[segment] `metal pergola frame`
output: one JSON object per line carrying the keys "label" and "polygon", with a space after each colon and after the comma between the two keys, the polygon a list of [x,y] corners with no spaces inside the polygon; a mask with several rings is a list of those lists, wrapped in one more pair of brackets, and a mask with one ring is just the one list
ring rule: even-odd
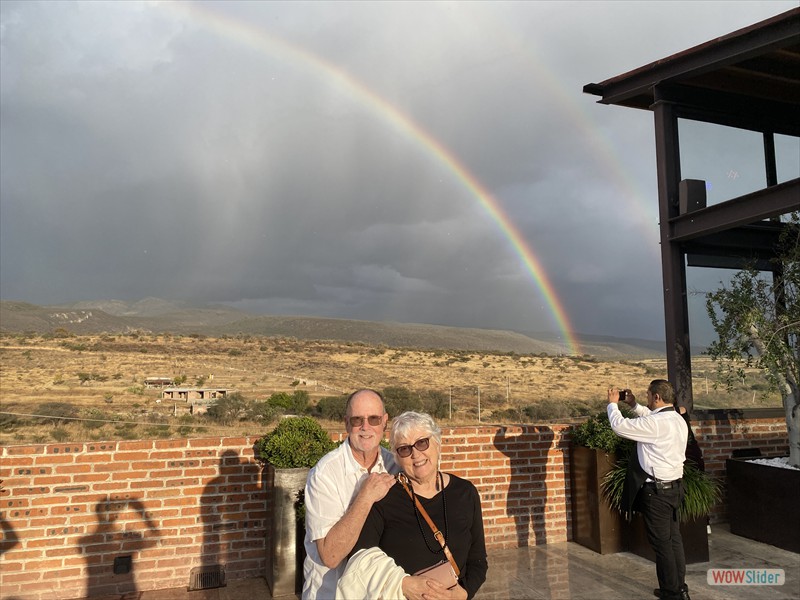
{"label": "metal pergola frame", "polygon": [[[686,276],[686,265],[738,269],[755,264],[758,269],[780,273],[772,262],[781,232],[786,226],[778,217],[800,209],[800,178],[778,183],[774,136],[779,134],[800,138],[800,7],[743,29],[597,84],[587,84],[582,91],[600,97],[599,103],[649,110],[654,113],[662,269],[668,377],[675,387],[679,405],[693,408],[691,362]],[[700,201],[693,204],[688,191],[692,182],[681,182],[678,119],[694,120],[762,133],[765,162],[765,188],[705,208],[705,190]]]}

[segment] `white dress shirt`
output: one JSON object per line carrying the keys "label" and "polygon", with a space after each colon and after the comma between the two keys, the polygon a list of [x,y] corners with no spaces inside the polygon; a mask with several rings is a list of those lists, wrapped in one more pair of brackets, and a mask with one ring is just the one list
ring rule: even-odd
{"label": "white dress shirt", "polygon": [[627,419],[622,415],[617,404],[609,403],[607,409],[609,420],[613,431],[620,436],[637,442],[637,454],[641,467],[651,478],[664,481],[671,481],[682,478],[688,435],[688,428],[682,416],[675,410],[664,411],[664,407],[651,411],[645,406],[639,404],[633,409],[638,418]]}
{"label": "white dress shirt", "polygon": [[[342,574],[348,561],[344,560],[336,569],[328,569],[320,557],[315,541],[325,537],[333,526],[341,519],[357,494],[364,479],[370,472],[356,461],[351,449],[349,438],[336,449],[325,455],[309,473],[305,487],[306,529],[304,544],[307,555],[304,562],[304,584],[302,594],[302,600],[331,600],[335,597],[337,581]],[[398,468],[390,451],[381,447],[378,459],[371,472],[378,473],[398,473]]]}

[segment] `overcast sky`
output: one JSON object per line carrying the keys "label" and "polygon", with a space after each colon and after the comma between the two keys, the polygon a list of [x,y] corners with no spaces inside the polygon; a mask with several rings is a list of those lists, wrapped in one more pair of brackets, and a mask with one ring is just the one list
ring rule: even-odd
{"label": "overcast sky", "polygon": [[[0,297],[42,304],[108,299],[133,301],[149,296],[226,304],[258,313],[306,315],[535,331],[559,331],[558,308],[576,333],[664,339],[653,122],[651,112],[599,105],[582,88],[791,9],[797,2],[380,2],[226,2],[222,3],[46,2],[0,2]],[[709,180],[709,201],[762,188],[762,173],[748,173],[745,153],[730,153],[730,138],[687,125],[700,150],[686,159],[684,176]],[[701,296],[692,299],[693,344],[707,341]],[[724,274],[689,271],[690,287],[707,290]]]}

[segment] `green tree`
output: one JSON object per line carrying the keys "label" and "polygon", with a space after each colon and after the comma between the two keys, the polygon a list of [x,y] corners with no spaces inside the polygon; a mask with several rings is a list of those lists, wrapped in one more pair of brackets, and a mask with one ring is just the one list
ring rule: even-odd
{"label": "green tree", "polygon": [[428,390],[422,394],[423,410],[431,415],[434,419],[448,418],[450,411],[450,400],[448,395],[438,390]]}
{"label": "green tree", "polygon": [[288,411],[292,409],[294,401],[291,395],[285,392],[275,392],[267,400],[268,404],[273,407],[282,409]]}
{"label": "green tree", "polygon": [[295,390],[292,395],[292,403],[291,408],[295,414],[301,415],[307,411],[310,399],[308,392],[304,390]]}
{"label": "green tree", "polygon": [[418,395],[413,393],[407,388],[400,386],[389,386],[382,391],[385,401],[385,408],[390,417],[395,417],[406,411],[418,411],[422,409],[422,403]]}
{"label": "green tree", "polygon": [[234,392],[220,399],[214,404],[208,407],[207,413],[208,417],[214,421],[227,426],[236,421],[240,420],[246,416],[248,407],[248,402],[240,392]]}
{"label": "green tree", "polygon": [[320,399],[317,404],[317,414],[322,418],[331,421],[343,422],[345,415],[345,411],[347,396],[343,395],[341,396],[326,396]]}
{"label": "green tree", "polygon": [[798,391],[800,370],[800,213],[793,213],[781,237],[773,276],[766,275],[752,268],[737,272],[728,285],[706,295],[706,308],[718,338],[706,351],[718,365],[718,371],[729,388],[737,381],[745,379],[745,367],[755,367],[764,371],[771,389],[779,392],[782,397],[789,437],[790,463],[800,468],[800,398]]}
{"label": "green tree", "polygon": [[266,401],[254,401],[248,407],[246,417],[249,420],[258,422],[271,423],[280,414],[280,410],[272,406]]}

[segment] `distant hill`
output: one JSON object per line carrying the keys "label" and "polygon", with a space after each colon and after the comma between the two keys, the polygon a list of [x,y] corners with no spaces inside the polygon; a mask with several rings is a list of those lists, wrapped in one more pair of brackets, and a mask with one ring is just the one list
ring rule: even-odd
{"label": "distant hill", "polygon": [[[294,316],[258,316],[222,306],[193,307],[186,303],[150,298],[131,303],[116,300],[86,301],[60,306],[39,306],[23,302],[0,301],[0,332],[49,334],[61,327],[76,335],[107,333],[141,332],[186,334],[195,333],[209,336],[238,335],[290,337],[302,340],[330,340],[362,343],[375,346],[505,352],[558,355],[568,351],[565,342],[552,334],[451,327],[432,325]],[[664,355],[664,342],[596,336],[580,338],[581,352],[606,359],[659,357]]]}

